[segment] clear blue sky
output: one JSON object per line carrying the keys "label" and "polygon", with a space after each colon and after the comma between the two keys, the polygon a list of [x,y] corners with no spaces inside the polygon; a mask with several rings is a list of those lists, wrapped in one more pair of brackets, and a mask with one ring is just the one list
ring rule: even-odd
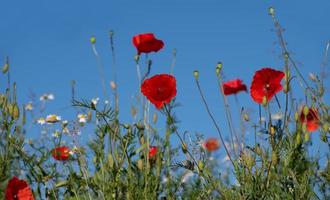
{"label": "clear blue sky", "polygon": [[[280,53],[271,18],[268,14],[268,6],[274,6],[278,17],[285,30],[285,37],[296,60],[302,63],[301,70],[306,76],[309,72],[318,73],[324,54],[326,42],[330,40],[330,0],[308,1],[281,1],[237,0],[233,1],[217,0],[168,0],[164,1],[146,0],[133,1],[121,0],[110,0],[86,1],[80,0],[64,0],[50,1],[42,0],[26,1],[9,0],[0,2],[0,56],[2,63],[6,55],[10,56],[12,78],[17,81],[20,103],[26,103],[31,90],[39,96],[47,91],[55,94],[56,101],[49,104],[51,112],[55,112],[65,117],[70,116],[69,112],[61,108],[70,105],[70,80],[77,80],[77,96],[82,98],[103,97],[95,58],[88,38],[93,35],[98,39],[96,45],[106,70],[105,76],[108,82],[112,76],[110,71],[111,57],[108,36],[108,30],[115,30],[115,48],[117,55],[118,82],[121,108],[121,117],[125,120],[129,120],[129,107],[132,95],[137,93],[137,85],[136,70],[133,58],[136,52],[131,42],[131,37],[138,33],[152,32],[165,42],[165,48],[149,57],[153,59],[152,74],[169,72],[173,48],[177,48],[177,63],[174,69],[178,86],[177,101],[183,105],[178,108],[176,113],[181,122],[181,131],[185,130],[202,132],[208,136],[216,136],[216,132],[207,116],[196,88],[192,74],[193,69],[200,69],[200,79],[207,98],[218,122],[227,135],[222,101],[214,72],[217,61],[223,61],[226,79],[241,78],[249,87],[254,71],[264,66],[282,69],[284,64],[279,57]],[[248,94],[238,94],[239,103],[257,112],[257,107]],[[228,97],[235,111],[235,102],[233,97]],[[5,84],[5,79],[1,78],[1,85]]]}

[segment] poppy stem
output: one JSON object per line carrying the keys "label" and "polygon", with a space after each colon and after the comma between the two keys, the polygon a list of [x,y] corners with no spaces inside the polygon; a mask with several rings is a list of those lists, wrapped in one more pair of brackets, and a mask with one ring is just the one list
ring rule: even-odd
{"label": "poppy stem", "polygon": [[198,87],[198,90],[201,96],[203,102],[207,111],[207,112],[211,119],[219,135],[221,141],[228,156],[233,166],[235,167],[234,161],[233,160],[229,152],[228,148],[227,148],[221,133],[220,129],[215,120],[209,108],[207,103],[200,86],[198,79],[195,79],[197,87]]}
{"label": "poppy stem", "polygon": [[[232,122],[232,118],[228,101],[227,100],[225,93],[224,95],[223,83],[221,75],[221,73],[219,73],[218,75],[217,73],[218,84],[220,87],[221,95],[223,99],[225,105],[226,117],[230,132],[232,147],[233,150],[235,155],[237,156],[238,155],[236,151],[236,149],[234,143],[234,135],[236,140],[239,143],[239,149],[241,145],[240,144],[241,143],[238,138],[236,132],[233,127]],[[237,98],[235,94],[236,99],[237,101]]]}
{"label": "poppy stem", "polygon": [[115,110],[117,113],[115,114],[118,114],[119,110],[119,99],[118,92],[117,75],[117,67],[115,50],[114,43],[114,31],[111,30],[109,33],[110,41],[110,45],[112,57],[112,63],[113,69],[112,67],[113,73],[113,77],[115,85],[114,91],[115,105]]}
{"label": "poppy stem", "polygon": [[92,49],[97,61],[97,65],[100,78],[101,81],[103,94],[106,99],[108,99],[106,91],[105,78],[104,76],[105,72],[104,74],[104,69],[103,65],[101,61],[101,59],[96,49],[96,48],[95,44],[92,44]]}

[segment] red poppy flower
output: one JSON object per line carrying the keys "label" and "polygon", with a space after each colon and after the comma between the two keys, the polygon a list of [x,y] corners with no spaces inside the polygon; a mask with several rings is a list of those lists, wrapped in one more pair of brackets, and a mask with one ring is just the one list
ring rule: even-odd
{"label": "red poppy flower", "polygon": [[[259,103],[260,104],[269,102],[276,93],[282,90],[282,88],[281,81],[285,74],[281,71],[279,71],[269,68],[264,68],[262,69],[257,71],[254,76],[253,79],[250,89],[251,96],[255,102]],[[262,102],[265,100],[266,98],[266,102]]]}
{"label": "red poppy flower", "polygon": [[51,153],[54,159],[61,161],[64,161],[69,159],[69,157],[70,153],[69,155],[70,150],[69,148],[65,146],[60,146],[62,147],[57,147],[52,150]]}
{"label": "red poppy flower", "polygon": [[215,150],[219,149],[220,145],[219,140],[215,138],[208,138],[208,139],[204,141],[203,145],[204,149],[205,149],[210,152],[217,151]]}
{"label": "red poppy flower", "polygon": [[155,105],[157,109],[162,109],[163,105],[169,103],[176,95],[176,80],[174,76],[167,74],[159,74],[147,79],[142,83],[141,87],[141,91],[148,100]]}
{"label": "red poppy flower", "polygon": [[23,180],[21,180],[14,176],[11,180],[10,179],[6,188],[5,195],[5,199],[8,200],[34,200],[33,194],[28,184]]}
{"label": "red poppy flower", "polygon": [[306,123],[306,127],[307,131],[311,132],[316,131],[319,127],[319,117],[318,110],[315,108],[310,108],[308,109],[308,113],[306,116],[303,111],[301,111],[300,118],[301,123]]}
{"label": "red poppy flower", "polygon": [[243,81],[239,79],[235,79],[235,80],[228,81],[223,83],[223,90],[225,95],[237,94],[238,92],[243,91],[247,91],[247,89],[246,85],[241,82]]}
{"label": "red poppy flower", "polygon": [[163,48],[164,44],[162,40],[160,40],[156,39],[153,33],[145,33],[143,34],[135,35],[132,40],[134,45],[136,48],[138,52],[138,54],[144,53],[157,52],[161,49]]}
{"label": "red poppy flower", "polygon": [[154,158],[157,153],[158,149],[156,146],[150,146],[149,151],[149,157],[150,159]]}

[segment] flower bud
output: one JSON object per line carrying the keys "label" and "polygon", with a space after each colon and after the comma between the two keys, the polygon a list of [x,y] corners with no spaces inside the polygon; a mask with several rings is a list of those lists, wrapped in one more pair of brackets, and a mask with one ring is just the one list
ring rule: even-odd
{"label": "flower bud", "polygon": [[330,130],[329,126],[329,122],[328,124],[327,122],[323,124],[322,129],[326,132],[328,132]]}
{"label": "flower bud", "polygon": [[2,68],[2,73],[4,74],[8,72],[9,68],[9,64],[8,63],[4,64],[4,66]]}
{"label": "flower bud", "polygon": [[95,44],[96,43],[96,39],[93,35],[91,38],[90,36],[90,42],[91,44]]}
{"label": "flower bud", "polygon": [[308,106],[304,106],[303,109],[303,113],[306,117],[308,115],[309,111],[309,110]]}
{"label": "flower bud", "polygon": [[135,55],[134,57],[134,61],[137,63],[139,60],[139,55]]}
{"label": "flower bud", "polygon": [[88,111],[87,116],[87,122],[91,122],[92,118],[92,112],[90,111]]}
{"label": "flower bud", "polygon": [[243,116],[244,121],[248,122],[249,120],[249,115],[246,113],[244,113]]}
{"label": "flower bud", "polygon": [[312,81],[316,82],[317,80],[317,78],[315,74],[311,73],[309,73],[309,79]]}
{"label": "flower bud", "polygon": [[156,124],[158,119],[157,113],[154,113],[152,117],[152,120],[154,124]]}
{"label": "flower bud", "polygon": [[199,78],[199,74],[198,70],[195,70],[193,73],[193,74],[196,80],[197,79]]}
{"label": "flower bud", "polygon": [[295,112],[294,117],[295,121],[297,122],[299,120],[299,116],[298,112]]}
{"label": "flower bud", "polygon": [[310,139],[310,133],[307,131],[306,130],[304,137],[305,142],[308,142]]}
{"label": "flower bud", "polygon": [[274,126],[271,126],[270,129],[270,133],[273,137],[274,136],[276,131],[275,130]]}
{"label": "flower bud", "polygon": [[187,145],[184,143],[182,143],[181,146],[182,151],[185,155],[188,151],[187,148]]}
{"label": "flower bud", "polygon": [[275,14],[275,9],[273,7],[269,7],[268,11],[269,15],[271,15],[273,18]]}
{"label": "flower bud", "polygon": [[299,145],[301,144],[301,135],[299,131],[296,136],[296,144]]}
{"label": "flower bud", "polygon": [[110,81],[110,85],[113,90],[115,90],[117,86],[115,82],[114,81]]}

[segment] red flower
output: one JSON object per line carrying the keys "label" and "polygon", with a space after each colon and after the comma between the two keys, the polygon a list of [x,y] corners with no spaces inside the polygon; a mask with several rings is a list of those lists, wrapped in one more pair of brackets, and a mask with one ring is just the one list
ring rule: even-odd
{"label": "red flower", "polygon": [[208,139],[204,141],[203,145],[204,149],[205,149],[210,152],[217,151],[215,150],[219,149],[220,145],[219,140],[215,138],[208,138]]}
{"label": "red flower", "polygon": [[60,161],[64,161],[69,159],[69,157],[70,153],[69,155],[70,150],[69,148],[65,146],[60,146],[62,147],[57,147],[55,148],[51,151],[53,158]]}
{"label": "red flower", "polygon": [[169,103],[176,95],[176,80],[174,76],[167,74],[159,74],[147,79],[142,83],[141,87],[141,91],[148,100],[155,105],[157,109],[159,109],[163,107],[163,105]]}
{"label": "red flower", "polygon": [[150,159],[154,158],[157,153],[158,149],[156,146],[150,146],[149,151],[149,157]]}
{"label": "red flower", "polygon": [[225,95],[237,94],[238,92],[243,91],[247,91],[247,89],[246,85],[241,82],[243,81],[239,79],[235,79],[235,80],[228,81],[223,83],[223,90]]}
{"label": "red flower", "polygon": [[[255,102],[259,103],[260,104],[269,102],[276,93],[282,90],[282,88],[281,81],[285,74],[281,71],[279,71],[269,68],[263,68],[255,73],[250,89],[251,96]],[[266,102],[263,102],[265,98]]]}
{"label": "red flower", "polygon": [[153,33],[145,33],[143,34],[135,35],[132,40],[135,47],[137,48],[138,54],[144,53],[157,52],[161,49],[163,48],[164,44],[162,40],[160,40],[156,39]]}
{"label": "red flower", "polygon": [[304,113],[302,108],[302,110],[300,116],[300,120],[302,124],[306,123],[306,129],[310,132],[316,131],[319,127],[319,117],[318,110],[315,108],[310,108],[308,109],[308,113],[306,116]]}
{"label": "red flower", "polygon": [[5,195],[5,199],[8,200],[34,200],[33,194],[28,184],[23,180],[21,180],[14,176],[11,180],[10,179],[6,188]]}

